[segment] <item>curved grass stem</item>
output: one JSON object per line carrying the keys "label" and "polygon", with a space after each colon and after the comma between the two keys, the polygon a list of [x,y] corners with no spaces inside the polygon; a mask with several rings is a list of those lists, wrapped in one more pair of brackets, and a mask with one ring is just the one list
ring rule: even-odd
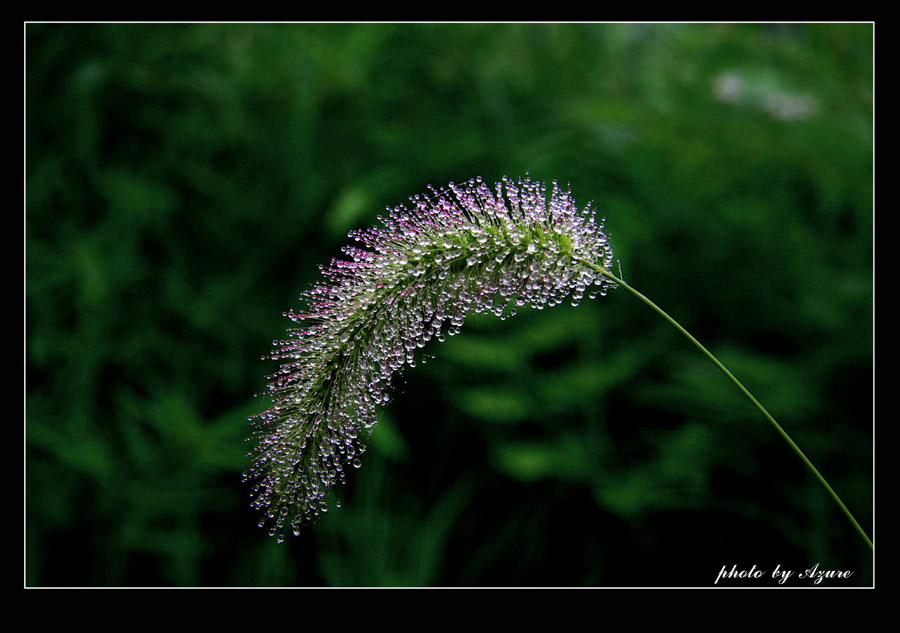
{"label": "curved grass stem", "polygon": [[583,264],[599,272],[635,296],[655,311],[677,329],[695,345],[710,361],[724,373],[731,381],[753,404],[773,426],[775,429],[808,467],[834,500],[871,549],[874,544],[850,511],[823,476],[794,441],[765,408],[724,365],[695,338],[674,319],[649,299],[603,267],[586,260],[578,260]]}

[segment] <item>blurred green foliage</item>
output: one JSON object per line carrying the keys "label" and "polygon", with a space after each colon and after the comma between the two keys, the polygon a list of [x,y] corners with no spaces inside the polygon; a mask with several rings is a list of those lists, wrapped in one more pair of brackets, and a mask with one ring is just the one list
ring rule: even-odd
{"label": "blurred green foliage", "polygon": [[339,492],[343,504],[298,538],[279,546],[257,527],[245,484],[247,417],[266,405],[255,398],[272,366],[259,360],[289,324],[281,315],[347,240],[347,230],[375,223],[377,214],[434,184],[505,174],[571,182],[576,198],[604,215],[626,279],[672,314],[724,361],[803,447],[871,534],[873,376],[873,28],[871,24],[132,24],[28,24],[26,28],[26,584],[32,586],[708,586],[723,566],[852,569],[854,576],[831,586],[871,585],[872,555],[796,457],[741,395],[671,327],[625,293],[500,320],[471,317],[460,335],[426,349],[434,358],[407,373],[371,440],[364,465]]}

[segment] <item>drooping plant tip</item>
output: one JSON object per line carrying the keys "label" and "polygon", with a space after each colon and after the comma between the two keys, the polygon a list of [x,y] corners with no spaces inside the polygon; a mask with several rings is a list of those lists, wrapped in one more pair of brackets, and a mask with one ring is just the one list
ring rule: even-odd
{"label": "drooping plant tip", "polygon": [[617,284],[605,274],[613,260],[613,251],[589,204],[579,211],[571,192],[554,182],[550,187],[526,177],[515,182],[505,177],[491,188],[480,177],[410,198],[411,205],[400,205],[379,219],[382,226],[349,233],[358,244],[342,248],[348,260],[335,259],[321,271],[325,279],[300,295],[307,309],[284,313],[296,324],[266,358],[281,363],[266,387],[272,406],[254,417],[252,464],[243,477],[252,483],[252,506],[262,513],[260,524],[283,541],[286,528],[297,534],[303,525],[326,511],[333,486],[346,481],[347,470],[360,467],[366,441],[377,421],[377,408],[390,400],[395,372],[416,365],[418,351],[432,340],[459,333],[468,313],[490,313],[506,319],[524,305],[541,308],[605,294]]}

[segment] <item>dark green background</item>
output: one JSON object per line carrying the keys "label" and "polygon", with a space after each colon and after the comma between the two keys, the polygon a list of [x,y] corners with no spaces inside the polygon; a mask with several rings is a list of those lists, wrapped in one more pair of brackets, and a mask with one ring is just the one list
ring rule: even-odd
{"label": "dark green background", "polygon": [[[579,204],[593,203],[606,222],[625,278],[679,320],[725,362],[788,430],[871,533],[873,386],[873,25],[493,24],[90,25],[32,24],[26,26],[26,391],[25,584],[32,586],[709,586],[726,567],[853,570],[854,576],[827,586],[872,585],[872,554],[802,463],[736,389],[674,329],[623,290],[580,306],[521,312],[515,319],[470,318],[460,335],[426,349],[434,358],[406,373],[349,484],[338,490],[343,506],[281,546],[259,529],[241,473],[247,467],[249,416],[266,404],[255,398],[273,364],[259,360],[290,323],[281,316],[348,239],[345,234],[427,187],[480,175],[492,182],[504,174],[570,182]],[[774,586],[768,577],[746,585]]]}

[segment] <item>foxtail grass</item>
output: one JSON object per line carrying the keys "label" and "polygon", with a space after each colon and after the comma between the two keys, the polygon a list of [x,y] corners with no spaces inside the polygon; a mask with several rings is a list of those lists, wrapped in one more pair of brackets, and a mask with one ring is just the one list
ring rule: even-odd
{"label": "foxtail grass", "polygon": [[764,416],[821,483],[871,549],[873,543],[841,499],[795,442],[739,380],[711,353],[667,313],[612,272],[613,252],[601,221],[597,223],[590,205],[579,210],[571,193],[554,182],[550,188],[527,177],[515,182],[505,177],[491,188],[480,178],[410,198],[411,204],[398,206],[380,219],[382,226],[349,233],[358,244],[344,247],[345,260],[334,259],[322,272],[324,280],[300,296],[307,308],[284,313],[296,324],[266,358],[281,363],[269,380],[265,393],[273,404],[253,418],[253,463],[243,476],[252,483],[252,506],[261,512],[260,523],[282,542],[286,529],[298,534],[303,526],[328,511],[333,487],[346,481],[347,473],[361,466],[367,439],[377,421],[377,409],[390,401],[396,373],[423,360],[420,350],[432,340],[459,333],[469,313],[489,313],[507,319],[525,304],[538,309],[568,302],[576,306],[586,295],[592,299],[620,286],[654,310],[692,342]]}

